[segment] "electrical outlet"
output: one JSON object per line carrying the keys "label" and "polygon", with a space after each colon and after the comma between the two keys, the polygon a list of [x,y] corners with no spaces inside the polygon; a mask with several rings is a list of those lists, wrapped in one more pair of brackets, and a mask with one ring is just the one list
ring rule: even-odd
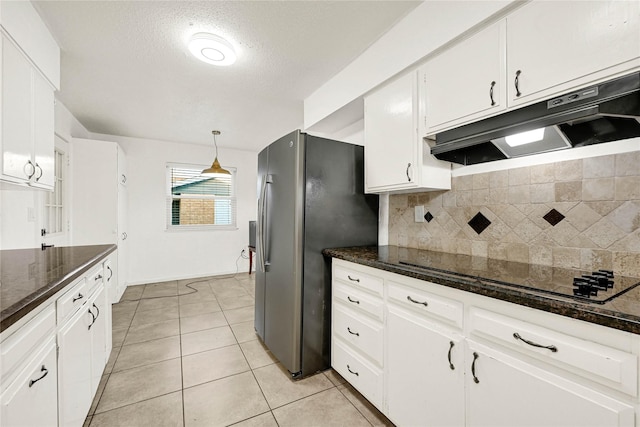
{"label": "electrical outlet", "polygon": [[415,206],[414,211],[414,220],[416,223],[425,222],[424,215],[424,206],[420,205],[421,206]]}

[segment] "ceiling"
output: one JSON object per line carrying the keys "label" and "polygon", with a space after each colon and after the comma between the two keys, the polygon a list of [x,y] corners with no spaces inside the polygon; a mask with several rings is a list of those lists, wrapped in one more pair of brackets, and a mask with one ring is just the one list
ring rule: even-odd
{"label": "ceiling", "polygon": [[[257,151],[276,139],[303,124],[303,100],[353,60],[397,22],[421,2],[414,1],[33,1],[61,48],[61,90],[56,96],[90,132],[189,143],[212,144],[211,129],[221,130],[218,146]],[[185,41],[195,32],[210,32],[226,38],[236,49],[238,60],[231,66],[219,67],[200,62],[189,54]]]}

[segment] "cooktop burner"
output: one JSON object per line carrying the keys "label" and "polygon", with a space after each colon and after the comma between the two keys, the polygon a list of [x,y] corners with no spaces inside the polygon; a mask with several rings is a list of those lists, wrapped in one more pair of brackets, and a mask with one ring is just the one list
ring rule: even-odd
{"label": "cooktop burner", "polygon": [[604,304],[640,285],[640,278],[615,275],[614,271],[603,269],[585,270],[562,268],[471,256],[413,249],[384,246],[378,249],[379,261],[393,265],[399,268],[420,269],[435,272],[440,274],[466,278],[490,284],[494,284],[597,304]]}

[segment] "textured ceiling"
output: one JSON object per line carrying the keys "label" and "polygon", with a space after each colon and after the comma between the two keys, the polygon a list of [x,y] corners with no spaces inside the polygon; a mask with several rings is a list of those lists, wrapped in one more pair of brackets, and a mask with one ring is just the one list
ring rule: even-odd
{"label": "textured ceiling", "polygon": [[[61,47],[61,91],[56,95],[90,132],[211,145],[211,129],[220,129],[222,133],[218,140],[220,146],[257,151],[273,140],[303,125],[303,99],[342,69],[417,5],[417,1],[199,1],[37,1],[35,5]],[[238,56],[237,63],[228,67],[217,67],[198,61],[189,54],[185,43],[192,34],[205,31],[221,35],[235,46]]]}

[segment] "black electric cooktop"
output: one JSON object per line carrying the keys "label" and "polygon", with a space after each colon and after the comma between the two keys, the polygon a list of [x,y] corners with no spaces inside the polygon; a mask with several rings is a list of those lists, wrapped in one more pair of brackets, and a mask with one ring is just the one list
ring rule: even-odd
{"label": "black electric cooktop", "polygon": [[617,275],[615,271],[597,268],[590,270],[563,268],[493,259],[475,256],[426,251],[408,248],[383,247],[378,250],[379,261],[400,268],[424,270],[440,274],[465,278],[483,283],[496,284],[530,291],[547,295],[572,299],[597,304],[604,304],[640,285],[640,278]]}

